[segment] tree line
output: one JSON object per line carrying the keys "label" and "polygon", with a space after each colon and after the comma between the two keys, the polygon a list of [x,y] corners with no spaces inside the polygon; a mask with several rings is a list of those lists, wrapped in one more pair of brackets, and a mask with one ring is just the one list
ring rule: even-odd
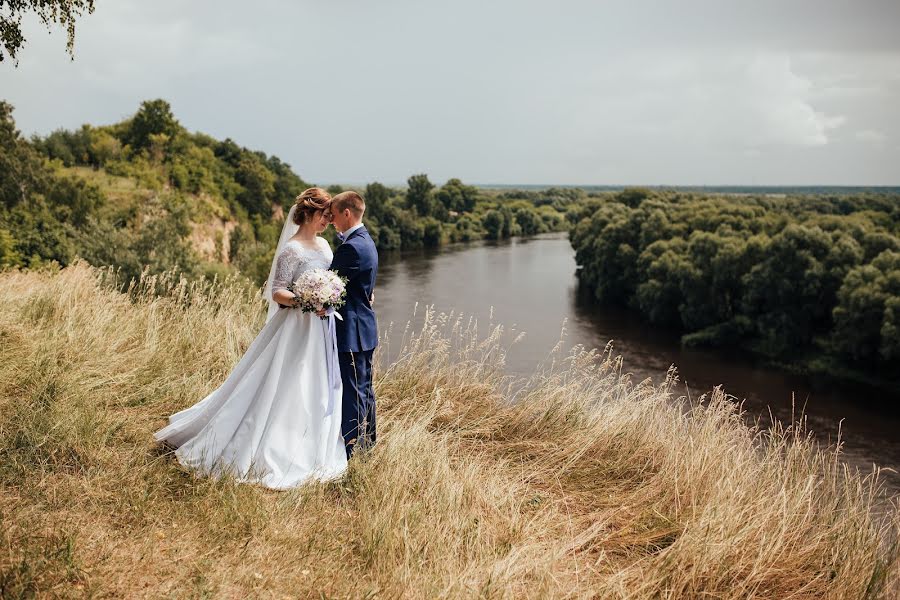
{"label": "tree line", "polygon": [[597,301],[628,306],[640,312],[651,323],[681,330],[686,345],[740,346],[772,358],[821,370],[847,367],[885,375],[896,382],[900,364],[900,197],[882,193],[783,197],[721,197],[630,188],[605,200],[593,200],[580,206],[571,235],[581,282]]}
{"label": "tree line", "polygon": [[[237,271],[259,284],[265,279],[287,206],[309,185],[279,158],[183,128],[164,99],[145,101],[131,118],[109,126],[85,125],[75,130],[57,130],[46,136],[24,139],[16,129],[10,104],[0,101],[0,267],[31,267],[50,262],[65,266],[79,256],[95,265],[110,265],[119,269],[127,282],[146,268],[155,273],[175,268],[191,276],[225,275]],[[380,251],[437,246],[445,243],[536,234],[567,229],[566,215],[574,199],[551,193],[543,195],[487,192],[454,178],[437,187],[424,173],[410,176],[406,188],[369,183],[363,191],[367,204],[366,222]],[[215,252],[204,257],[197,252],[198,225],[205,222],[220,223],[214,234]]]}

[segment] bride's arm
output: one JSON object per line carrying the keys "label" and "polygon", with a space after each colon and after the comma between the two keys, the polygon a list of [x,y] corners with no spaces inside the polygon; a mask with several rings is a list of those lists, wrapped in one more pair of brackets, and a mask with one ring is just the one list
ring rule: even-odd
{"label": "bride's arm", "polygon": [[291,292],[287,290],[278,290],[273,293],[273,297],[274,301],[281,305],[290,307],[294,306],[297,299],[296,295]]}
{"label": "bride's arm", "polygon": [[299,261],[299,257],[291,246],[289,246],[282,251],[277,260],[275,273],[273,278],[272,291],[272,299],[279,304],[283,306],[296,306],[296,295],[287,289],[292,283],[291,278],[296,266]]}

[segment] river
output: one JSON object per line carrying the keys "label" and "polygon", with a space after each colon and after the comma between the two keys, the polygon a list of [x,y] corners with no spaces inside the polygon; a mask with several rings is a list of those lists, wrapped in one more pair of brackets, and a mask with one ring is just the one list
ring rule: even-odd
{"label": "river", "polygon": [[558,342],[565,322],[565,348],[580,345],[602,349],[610,340],[624,359],[624,368],[640,381],[648,377],[661,382],[670,364],[677,367],[681,382],[680,394],[695,398],[721,384],[727,393],[743,401],[748,417],[767,423],[769,411],[785,423],[805,406],[808,426],[820,441],[831,443],[841,437],[845,461],[868,474],[874,464],[893,470],[881,474],[887,493],[900,495],[900,403],[900,399],[863,385],[842,384],[789,373],[764,365],[743,353],[682,348],[678,334],[645,324],[630,311],[596,306],[578,292],[574,254],[566,234],[549,234],[527,239],[454,245],[440,249],[382,254],[376,290],[376,306],[380,328],[385,332],[393,322],[389,347],[397,349],[406,323],[420,324],[425,305],[433,305],[438,312],[456,311],[486,324],[492,319],[512,331],[525,332],[525,339],[513,345],[507,357],[507,370],[514,375],[529,375]]}

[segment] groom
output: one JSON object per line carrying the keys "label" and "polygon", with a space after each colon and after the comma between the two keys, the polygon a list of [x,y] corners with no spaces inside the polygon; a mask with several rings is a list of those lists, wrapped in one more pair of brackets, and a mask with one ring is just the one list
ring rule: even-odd
{"label": "groom", "polygon": [[343,388],[342,417],[342,430],[348,459],[356,447],[367,448],[376,442],[376,422],[375,399],[372,384],[372,356],[378,341],[376,319],[372,306],[373,293],[378,265],[378,255],[373,241],[361,221],[365,208],[364,200],[357,192],[347,191],[333,197],[331,207],[334,225],[342,241],[335,251],[331,269],[347,279],[345,305],[338,311],[344,320],[336,320],[337,345]]}

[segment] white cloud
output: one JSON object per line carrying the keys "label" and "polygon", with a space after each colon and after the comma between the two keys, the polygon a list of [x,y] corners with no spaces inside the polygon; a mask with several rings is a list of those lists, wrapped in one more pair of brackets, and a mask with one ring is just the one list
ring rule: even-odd
{"label": "white cloud", "polygon": [[871,129],[866,129],[855,132],[855,137],[859,142],[875,143],[879,144],[884,142],[887,140],[887,136],[883,133],[879,131]]}

